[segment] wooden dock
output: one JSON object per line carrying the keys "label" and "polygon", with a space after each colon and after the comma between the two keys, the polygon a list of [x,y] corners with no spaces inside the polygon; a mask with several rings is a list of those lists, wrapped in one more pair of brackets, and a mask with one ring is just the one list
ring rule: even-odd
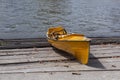
{"label": "wooden dock", "polygon": [[58,50],[55,49],[51,47],[40,48],[36,48],[18,49],[8,49],[0,50],[0,80],[120,80],[120,44],[107,44],[105,45],[91,45],[91,47],[89,61],[88,65],[83,65],[78,62],[73,56],[69,55],[62,51]]}

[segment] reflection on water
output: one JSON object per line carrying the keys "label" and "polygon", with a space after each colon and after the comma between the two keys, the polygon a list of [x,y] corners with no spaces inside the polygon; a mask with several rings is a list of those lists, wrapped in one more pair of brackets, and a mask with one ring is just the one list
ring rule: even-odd
{"label": "reflection on water", "polygon": [[48,28],[51,26],[63,25],[68,31],[78,33],[82,33],[88,36],[89,37],[111,37],[120,36],[120,1],[118,0],[0,0],[0,39],[7,38],[34,38],[45,37],[45,34]]}

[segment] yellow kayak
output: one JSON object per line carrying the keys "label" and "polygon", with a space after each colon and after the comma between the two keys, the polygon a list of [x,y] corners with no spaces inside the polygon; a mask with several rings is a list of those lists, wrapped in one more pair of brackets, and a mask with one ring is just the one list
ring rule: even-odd
{"label": "yellow kayak", "polygon": [[64,28],[60,26],[56,27],[52,27],[48,29],[47,34],[48,42],[53,46],[59,49],[69,53],[73,55],[77,60],[83,64],[87,64],[88,62],[90,47],[90,39],[85,37],[83,34],[76,34],[74,33],[68,34]]}

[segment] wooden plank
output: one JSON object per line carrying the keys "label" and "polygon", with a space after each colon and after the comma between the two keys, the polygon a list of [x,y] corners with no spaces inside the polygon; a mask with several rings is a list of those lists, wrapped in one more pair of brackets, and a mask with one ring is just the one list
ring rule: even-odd
{"label": "wooden plank", "polygon": [[48,48],[35,48],[21,49],[14,49],[4,50],[0,50],[0,56],[7,56],[12,55],[10,56],[15,55],[23,55],[32,54],[37,53],[35,54],[43,53],[40,51],[46,51],[44,52],[49,51],[54,52],[52,48],[50,47]]}
{"label": "wooden plank", "polygon": [[111,71],[113,70],[120,71],[120,58],[107,58],[103,59],[91,59],[89,60],[89,64],[87,65],[83,65],[78,62],[74,60],[70,61],[53,61],[43,62],[23,64],[17,64],[5,65],[1,65],[0,68],[0,73],[9,73],[13,72],[11,73],[26,72],[52,72],[50,71],[56,72],[60,72],[64,71],[62,72],[78,71],[106,71],[111,70]]}
{"label": "wooden plank", "polygon": [[118,71],[105,71],[99,72],[101,71],[86,72],[81,72],[77,71],[79,72],[55,72],[41,73],[19,73],[15,74],[17,73],[9,74],[0,74],[0,79],[3,80],[17,80],[15,79],[20,80],[119,80],[120,78],[119,73],[120,75],[120,72]]}
{"label": "wooden plank", "polygon": [[110,44],[104,45],[105,44],[101,45],[94,45],[90,46],[92,50],[97,50],[95,51],[99,50],[103,49],[101,50],[107,50],[105,49],[109,50],[107,49],[111,50],[112,48],[119,49],[120,49],[120,48],[119,44]]}
{"label": "wooden plank", "polygon": [[56,61],[61,61],[70,60],[70,58],[60,57],[46,57],[42,58],[25,58],[19,59],[21,58],[17,59],[10,59],[4,60],[0,60],[0,65],[5,64],[15,64],[24,63],[28,63],[39,62],[43,62],[54,61],[58,60]]}
{"label": "wooden plank", "polygon": [[[28,55],[26,51],[25,55],[14,55],[10,56],[12,55],[8,56],[0,56],[0,60],[12,60],[15,59],[13,60],[20,59],[24,59],[37,58],[44,58],[48,57],[46,58],[51,57],[61,57],[62,59],[62,56],[61,55],[54,52],[48,51],[49,52],[42,51],[38,51],[40,52],[31,52],[31,55],[29,52]],[[49,53],[49,54],[48,55],[48,53]],[[63,55],[63,57],[64,57],[64,56]]]}
{"label": "wooden plank", "polygon": [[[0,50],[0,54],[5,53],[5,52],[7,53],[20,52],[24,52],[35,51],[39,51],[43,50],[41,51],[46,50],[50,50],[54,48],[50,47],[46,47],[44,48],[34,48],[20,49],[10,49]],[[105,49],[109,50],[107,49],[111,50],[112,48],[116,49],[120,49],[119,45],[112,44],[108,44],[106,45],[91,45],[91,50],[97,51],[98,50],[107,50]]]}
{"label": "wooden plank", "polygon": [[91,46],[91,53],[90,57],[93,56],[97,58],[104,57],[109,57],[120,56],[119,52],[120,54],[120,45],[114,45],[108,44],[110,45],[95,45]]}

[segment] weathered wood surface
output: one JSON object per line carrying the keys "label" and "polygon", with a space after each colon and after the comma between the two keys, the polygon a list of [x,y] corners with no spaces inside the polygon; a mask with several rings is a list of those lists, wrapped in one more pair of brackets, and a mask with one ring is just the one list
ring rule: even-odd
{"label": "weathered wood surface", "polygon": [[91,71],[83,72],[79,71],[81,72],[55,72],[41,73],[26,73],[12,74],[0,74],[0,79],[3,80],[119,80],[120,78],[120,72],[118,71]]}
{"label": "weathered wood surface", "polygon": [[108,80],[119,80],[120,78],[120,45],[113,44],[109,44],[107,45],[91,45],[90,56],[89,62],[88,65],[83,65],[78,62],[73,56],[69,55],[62,51],[57,50],[51,47],[41,48],[37,48],[19,49],[12,49],[0,50],[0,80],[23,80],[36,80],[40,79],[45,80],[56,80],[54,79],[61,80],[66,80],[70,79],[78,80],[82,79],[83,80],[99,80],[103,79]]}

